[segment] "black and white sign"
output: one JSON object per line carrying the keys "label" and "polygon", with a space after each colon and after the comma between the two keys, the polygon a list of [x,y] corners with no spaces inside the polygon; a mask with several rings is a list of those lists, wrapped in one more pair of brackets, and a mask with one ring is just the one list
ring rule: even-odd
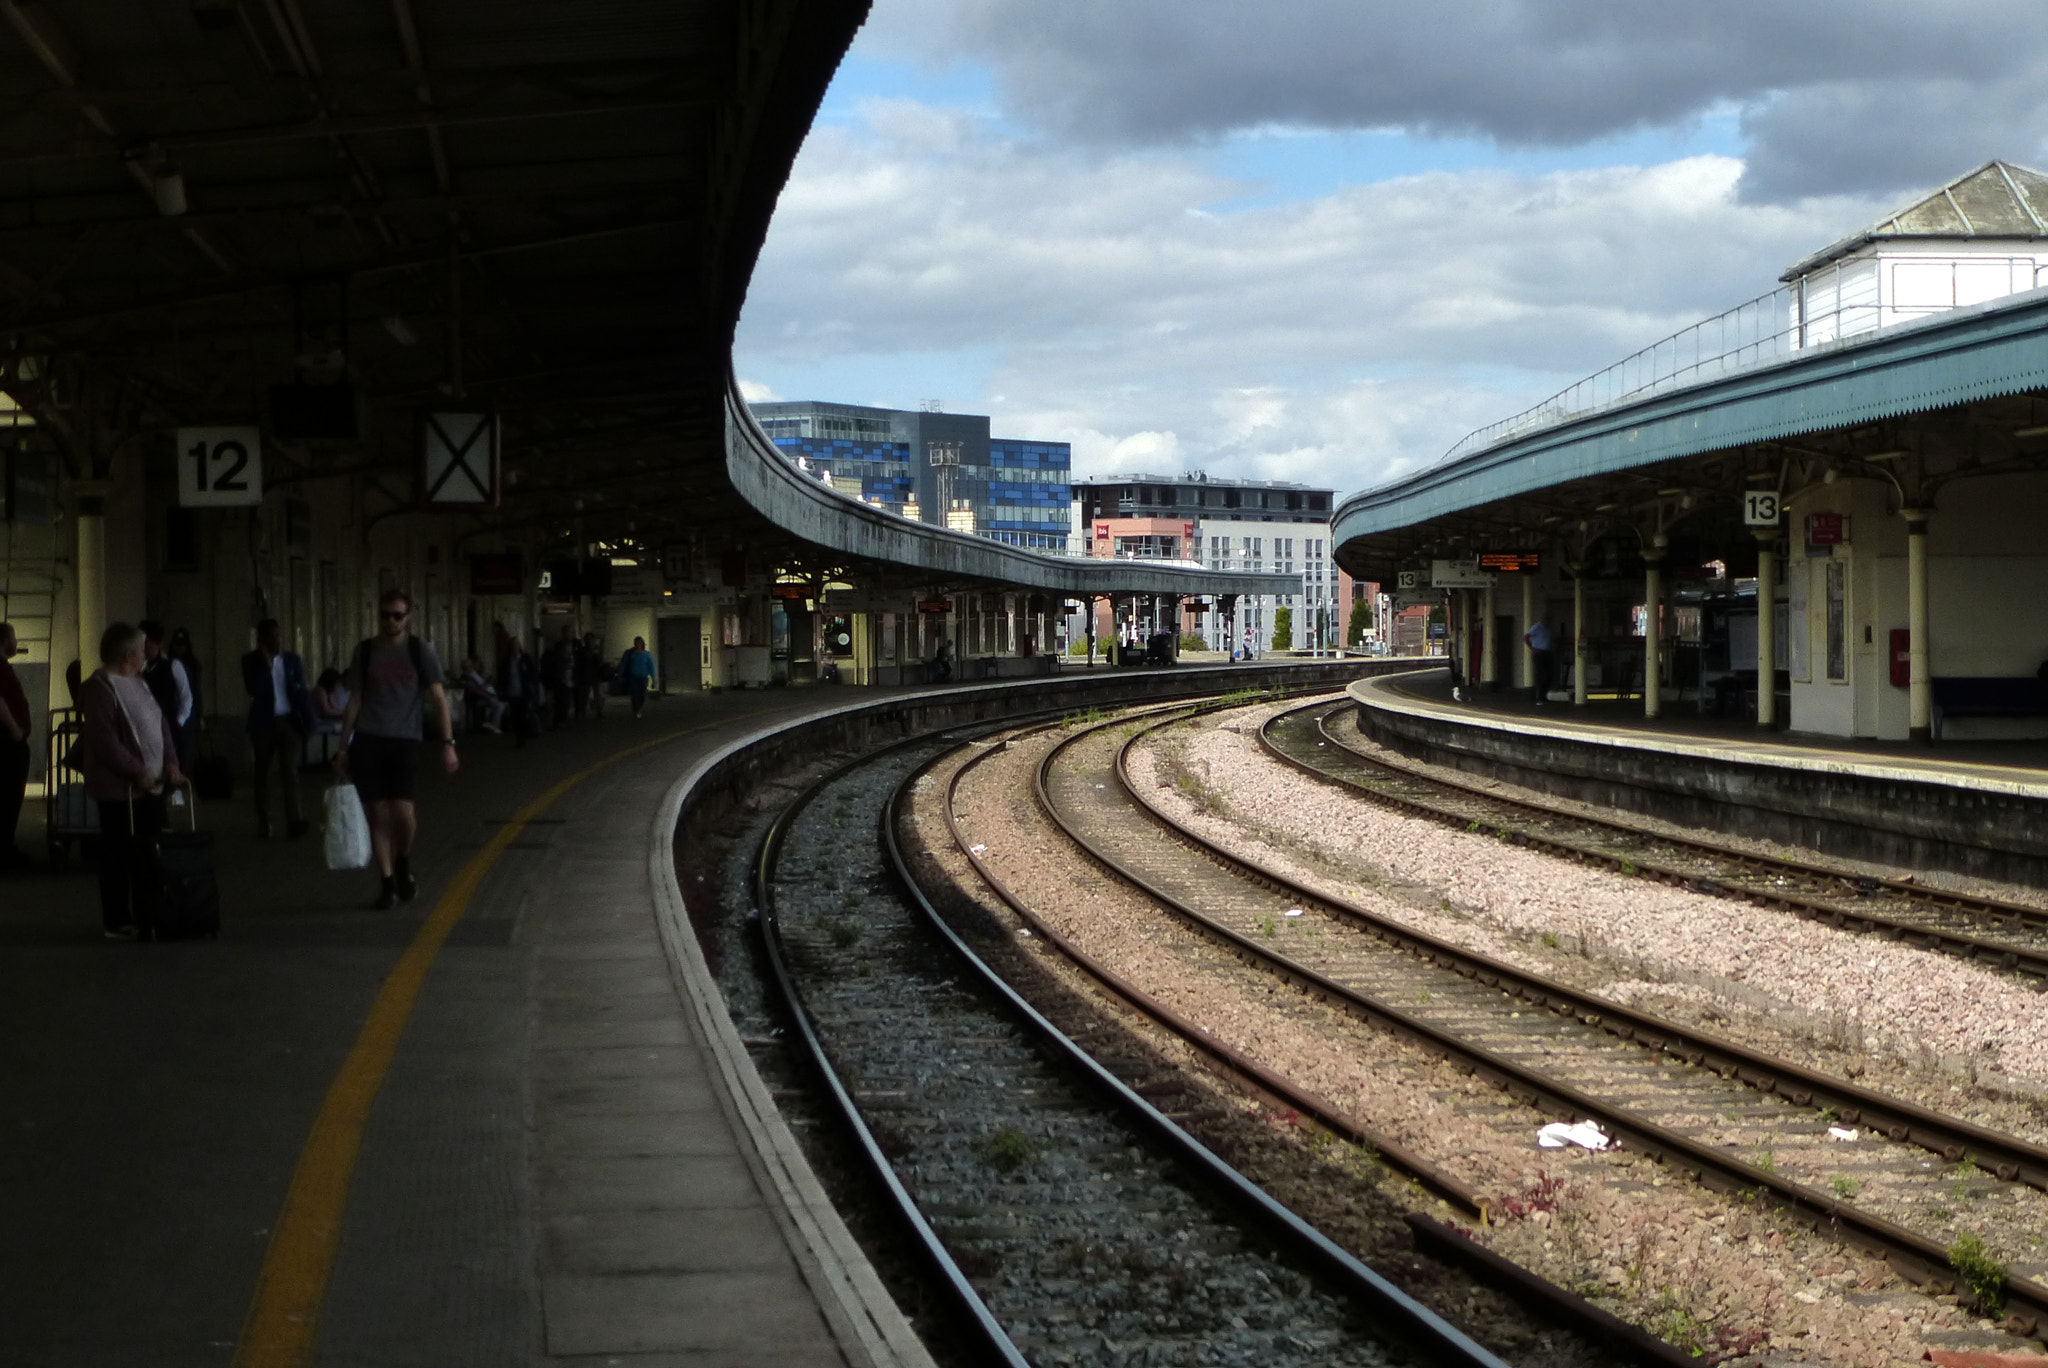
{"label": "black and white sign", "polygon": [[1431,585],[1436,588],[1484,588],[1495,584],[1495,575],[1480,569],[1476,559],[1436,560],[1432,562]]}
{"label": "black and white sign", "polygon": [[224,507],[261,505],[262,497],[260,434],[256,427],[189,427],[177,429],[178,504],[183,507]]}
{"label": "black and white sign", "polygon": [[1744,493],[1744,525],[1752,527],[1775,527],[1781,522],[1782,510],[1780,495],[1774,491],[1751,490]]}
{"label": "black and white sign", "polygon": [[492,508],[498,506],[500,468],[497,415],[487,411],[429,411],[423,415],[421,437],[422,466],[421,475],[422,502],[431,507]]}
{"label": "black and white sign", "polygon": [[1414,570],[1403,570],[1397,572],[1396,588],[1403,591],[1413,590],[1420,587],[1421,577],[1421,572]]}

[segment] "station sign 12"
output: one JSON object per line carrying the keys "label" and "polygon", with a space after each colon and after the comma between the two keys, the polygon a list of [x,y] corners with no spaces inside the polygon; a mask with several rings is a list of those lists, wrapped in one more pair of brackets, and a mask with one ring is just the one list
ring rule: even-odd
{"label": "station sign 12", "polygon": [[178,505],[185,507],[223,507],[260,505],[263,499],[260,430],[253,426],[189,427],[177,429]]}

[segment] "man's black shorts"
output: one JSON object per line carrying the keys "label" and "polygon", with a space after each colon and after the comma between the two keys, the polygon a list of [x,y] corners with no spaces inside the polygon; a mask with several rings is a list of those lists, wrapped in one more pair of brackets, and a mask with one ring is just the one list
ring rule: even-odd
{"label": "man's black shorts", "polygon": [[364,804],[380,801],[415,801],[420,769],[421,741],[369,735],[358,732],[352,740],[349,749],[349,774]]}

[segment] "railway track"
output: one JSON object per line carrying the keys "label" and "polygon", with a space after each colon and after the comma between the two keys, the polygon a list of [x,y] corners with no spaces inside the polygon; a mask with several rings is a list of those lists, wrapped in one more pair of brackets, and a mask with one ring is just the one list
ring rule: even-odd
{"label": "railway track", "polygon": [[[1098,727],[1056,746],[1038,769],[1040,799],[1051,818],[1091,856],[1242,958],[1362,1018],[1396,1030],[1557,1115],[1597,1120],[1625,1145],[1694,1173],[1710,1186],[1767,1200],[1834,1238],[1875,1251],[1916,1282],[1958,1286],[1950,1252],[1966,1219],[1935,1220],[1927,1214],[1961,1204],[1969,1221],[2007,1232],[2048,1229],[2038,1189],[2048,1185],[2048,1152],[1606,1001],[1410,930],[1390,918],[1319,892],[1225,851],[1175,823],[1132,784],[1128,757],[1139,736],[1120,742]],[[2017,1330],[2048,1323],[2048,1286],[2008,1276],[2001,1291]],[[1864,1136],[1851,1152],[1827,1139],[1830,1121],[1860,1126]],[[2017,1263],[2031,1252],[2008,1237],[1998,1254]]]}
{"label": "railway track", "polygon": [[1833,926],[1933,949],[2019,974],[2037,989],[2048,990],[2048,910],[1771,856],[1703,839],[1656,832],[1556,804],[1500,794],[1479,785],[1371,757],[1349,744],[1332,721],[1357,707],[1348,701],[1316,704],[1275,716],[1259,733],[1265,751],[1306,775],[1408,813],[1465,829],[1477,829],[1564,858],[1787,912]]}
{"label": "railway track", "polygon": [[1421,1362],[1501,1368],[1501,1361],[1299,1221],[1205,1151],[1140,1095],[1146,1080],[1121,1078],[1010,991],[941,921],[908,880],[893,829],[902,796],[931,762],[962,742],[953,734],[907,741],[837,769],[805,790],[772,825],[758,852],[755,884],[765,946],[793,1022],[855,1142],[978,1345],[976,1363],[1219,1363],[1382,1365],[1410,1352]]}

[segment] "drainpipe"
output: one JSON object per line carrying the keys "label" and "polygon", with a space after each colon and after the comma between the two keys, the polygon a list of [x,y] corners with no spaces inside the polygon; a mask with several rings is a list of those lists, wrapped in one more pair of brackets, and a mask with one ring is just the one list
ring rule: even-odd
{"label": "drainpipe", "polygon": [[[100,638],[107,624],[106,599],[105,499],[103,491],[80,495],[77,500],[76,543],[77,646],[81,677],[89,676],[99,664]],[[52,659],[52,670],[61,675],[63,663]],[[99,491],[105,488],[96,482],[94,488]]]}
{"label": "drainpipe", "polygon": [[1651,548],[1645,557],[1646,595],[1644,689],[1644,716],[1648,719],[1659,718],[1661,711],[1661,614],[1662,564],[1669,539],[1660,532],[1653,537]]}
{"label": "drainpipe", "polygon": [[1497,640],[1495,609],[1495,588],[1489,584],[1481,593],[1482,631],[1482,648],[1481,674],[1489,692],[1498,687],[1499,644]]}
{"label": "drainpipe", "polygon": [[1572,700],[1574,707],[1584,707],[1587,702],[1586,682],[1585,678],[1586,654],[1585,590],[1582,564],[1575,564],[1568,567],[1573,579],[1574,595],[1574,658]]}
{"label": "drainpipe", "polygon": [[1758,696],[1756,718],[1759,728],[1776,727],[1775,683],[1776,634],[1775,629],[1775,600],[1777,576],[1775,536],[1760,535],[1757,581],[1758,620],[1757,641]]}
{"label": "drainpipe", "polygon": [[1533,692],[1535,684],[1534,665],[1534,652],[1528,641],[1527,634],[1535,623],[1535,584],[1536,576],[1534,572],[1525,572],[1522,576],[1522,598],[1520,622],[1523,634],[1521,650],[1520,679],[1521,686]]}
{"label": "drainpipe", "polygon": [[1931,688],[1928,595],[1927,529],[1930,510],[1909,508],[1900,510],[1907,523],[1908,538],[1909,724],[1909,738],[1917,742],[1931,741]]}

